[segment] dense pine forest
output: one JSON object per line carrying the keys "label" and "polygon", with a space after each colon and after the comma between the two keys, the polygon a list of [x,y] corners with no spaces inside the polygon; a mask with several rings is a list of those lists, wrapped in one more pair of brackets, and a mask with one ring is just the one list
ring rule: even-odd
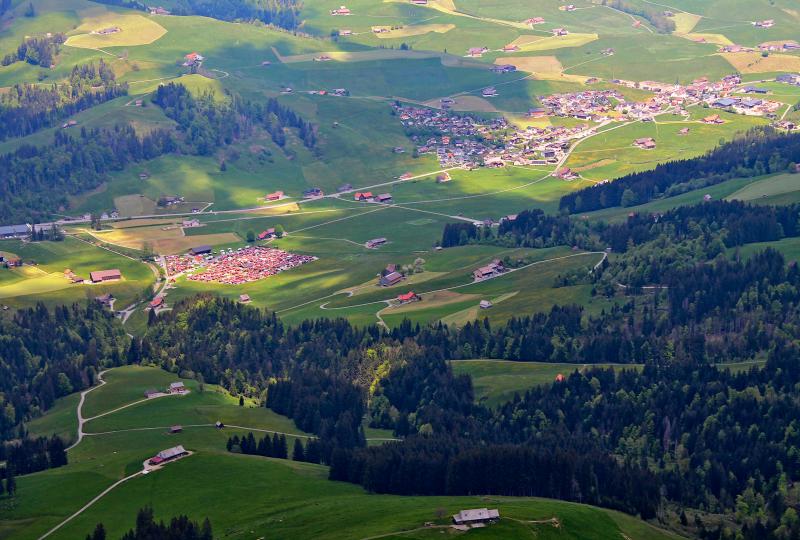
{"label": "dense pine forest", "polygon": [[[182,16],[193,15],[208,17],[224,21],[237,21],[256,22],[281,28],[292,31],[299,28],[303,22],[300,13],[302,6],[302,2],[297,0],[175,0],[171,5],[170,14]],[[147,11],[150,4],[135,0],[92,0],[99,3]]]}
{"label": "dense pine forest", "polygon": [[657,165],[653,170],[626,175],[612,182],[600,184],[564,195],[560,201],[560,208],[571,213],[587,212],[604,208],[642,204],[662,196],[670,196],[722,182],[731,178],[759,176],[779,172],[795,172],[800,152],[800,134],[783,134],[769,127],[755,128],[720,146],[699,158],[675,161]]}
{"label": "dense pine forest", "polygon": [[[185,515],[173,517],[168,524],[161,521],[156,522],[154,516],[152,507],[146,507],[139,510],[137,514],[135,527],[122,536],[120,540],[153,540],[157,539],[174,540],[213,540],[212,526],[208,519],[204,520],[202,524],[191,520]],[[86,536],[86,540],[107,540],[104,524],[99,523],[91,533]]]}

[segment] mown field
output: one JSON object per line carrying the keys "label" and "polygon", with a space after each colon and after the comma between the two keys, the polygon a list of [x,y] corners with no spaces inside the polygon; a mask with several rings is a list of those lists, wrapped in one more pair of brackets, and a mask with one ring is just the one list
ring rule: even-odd
{"label": "mown field", "polygon": [[[18,240],[0,240],[0,251],[20,257],[25,265],[18,268],[0,268],[0,302],[11,307],[29,306],[41,300],[50,305],[61,303],[71,303],[111,292],[117,299],[117,307],[127,306],[154,284],[154,274],[145,264],[68,236],[62,242],[50,242],[24,243]],[[63,274],[67,268],[82,278],[89,279],[89,272],[97,270],[120,269],[123,280],[98,284],[73,284]]]}
{"label": "mown field", "polygon": [[[498,506],[504,519],[498,525],[468,533],[470,538],[490,538],[615,539],[623,535],[634,540],[676,538],[630,516],[583,505],[543,499],[500,497],[403,497],[367,494],[358,486],[328,481],[326,466],[227,453],[224,446],[229,435],[247,433],[239,428],[188,427],[197,414],[250,428],[284,431],[303,436],[288,420],[258,406],[239,407],[237,398],[210,384],[201,393],[195,381],[183,379],[193,391],[187,396],[158,398],[87,422],[85,431],[95,434],[112,427],[116,433],[89,435],[69,453],[69,466],[17,478],[18,492],[14,499],[0,498],[0,530],[7,539],[36,539],[114,482],[139,470],[144,459],[167,447],[181,443],[194,454],[146,476],[138,475],[118,486],[49,538],[81,538],[102,521],[112,539],[133,526],[137,508],[150,504],[159,520],[184,512],[194,519],[210,518],[217,538],[342,538],[361,539],[374,536],[424,539],[453,534],[445,529],[422,527],[427,520],[446,526],[450,514],[467,507]],[[158,387],[175,379],[175,375],[153,368],[129,366],[106,372],[107,384],[87,394],[85,407],[93,414],[100,414],[140,399],[136,394],[149,386]],[[74,429],[65,413],[75,413],[77,394],[63,398],[49,414],[30,424],[33,434],[59,433]],[[169,436],[162,426],[184,423],[184,432]]]}

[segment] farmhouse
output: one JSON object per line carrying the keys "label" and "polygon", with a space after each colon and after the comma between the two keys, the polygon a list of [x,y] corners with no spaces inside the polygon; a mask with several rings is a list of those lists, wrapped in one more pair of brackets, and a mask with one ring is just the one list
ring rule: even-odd
{"label": "farmhouse", "polygon": [[182,227],[185,228],[191,228],[197,227],[201,226],[199,220],[195,219],[190,219],[192,220],[183,220],[182,223]]}
{"label": "farmhouse", "polygon": [[20,225],[0,226],[0,238],[20,238],[25,237],[31,234],[32,230],[32,226],[29,224]]}
{"label": "farmhouse", "polygon": [[351,10],[349,9],[345,6],[340,6],[339,8],[331,10],[330,14],[334,16],[348,16],[352,14]]}
{"label": "farmhouse", "polygon": [[318,187],[314,187],[303,192],[303,197],[307,199],[312,198],[317,198],[325,196],[322,189]]}
{"label": "farmhouse", "polygon": [[512,44],[511,44],[504,46],[502,49],[503,52],[516,52],[520,50],[519,46]]}
{"label": "farmhouse", "polygon": [[703,118],[702,122],[706,124],[720,124],[724,123],[724,122],[717,113]]}
{"label": "farmhouse", "polygon": [[346,184],[343,184],[337,188],[337,192],[344,192],[351,191],[353,188],[352,184],[348,183],[344,183]]}
{"label": "farmhouse", "polygon": [[495,87],[491,86],[483,89],[481,93],[483,97],[493,97],[498,95],[498,93]]}
{"label": "farmhouse", "polygon": [[258,240],[263,240],[271,238],[275,236],[276,236],[276,231],[274,227],[273,228],[269,228],[261,232],[258,236]]}
{"label": "farmhouse", "polygon": [[284,196],[284,192],[282,191],[276,191],[274,192],[266,195],[265,198],[268,201],[273,201],[282,199]]}
{"label": "farmhouse", "polygon": [[392,198],[391,194],[385,193],[384,194],[380,194],[376,197],[376,201],[380,203],[388,204],[392,202]]}
{"label": "farmhouse", "polygon": [[121,28],[116,26],[112,27],[109,27],[101,29],[95,32],[96,34],[101,35],[109,35],[121,32]]}
{"label": "farmhouse", "polygon": [[368,192],[359,192],[355,193],[354,198],[355,201],[368,201],[372,200],[375,196],[371,193],[373,192],[366,191]]}
{"label": "farmhouse", "polygon": [[449,172],[446,171],[441,173],[437,174],[436,178],[436,182],[439,183],[445,183],[451,181],[451,177],[449,173]]}
{"label": "farmhouse", "polygon": [[212,249],[211,245],[203,245],[194,247],[189,250],[189,254],[194,256],[207,254],[211,253]]}
{"label": "farmhouse", "polygon": [[479,308],[484,309],[488,309],[492,307],[493,305],[491,301],[487,300],[481,300],[479,303]]}
{"label": "farmhouse", "polygon": [[184,385],[182,381],[178,381],[170,384],[168,390],[168,394],[183,394],[188,392],[188,389]]}
{"label": "farmhouse", "polygon": [[486,47],[473,47],[468,49],[467,55],[471,57],[480,57],[485,53],[489,51],[490,50]]}
{"label": "farmhouse", "polygon": [[501,64],[492,66],[491,70],[495,73],[501,73],[499,74],[506,73],[515,72],[517,69],[515,65],[509,64]]}
{"label": "farmhouse", "polygon": [[95,301],[99,303],[104,306],[109,307],[114,299],[113,295],[109,293],[107,293],[102,295],[95,297]]}
{"label": "farmhouse", "polygon": [[168,431],[170,434],[174,434],[182,432],[182,426],[180,425],[174,425],[170,427]]}
{"label": "farmhouse", "polygon": [[428,1],[426,0],[411,0],[411,3],[415,5],[427,5]]}
{"label": "farmhouse", "polygon": [[149,460],[149,465],[159,465],[189,454],[182,445],[178,445],[178,446],[163,450]]}
{"label": "farmhouse", "polygon": [[148,399],[158,396],[160,393],[159,391],[153,388],[151,388],[144,391],[144,396]]}
{"label": "farmhouse", "polygon": [[756,28],[770,28],[774,26],[775,22],[773,19],[769,19],[765,20],[757,21],[753,22],[753,24]]}
{"label": "farmhouse", "polygon": [[795,85],[800,86],[800,74],[781,74],[776,77],[776,81],[778,82]]}
{"label": "farmhouse", "polygon": [[240,304],[241,303],[249,303],[251,300],[250,296],[247,294],[241,294],[239,297]]}
{"label": "farmhouse", "polygon": [[453,522],[457,525],[468,525],[494,523],[500,519],[499,511],[495,509],[479,508],[481,509],[475,509],[463,510],[453,516]]}
{"label": "farmhouse", "polygon": [[410,291],[407,293],[398,295],[397,300],[402,304],[419,301],[421,300],[421,297],[412,291]]}
{"label": "farmhouse", "polygon": [[568,31],[564,28],[560,27],[552,29],[552,32],[554,36],[564,36],[568,35]]}
{"label": "farmhouse", "polygon": [[169,11],[164,8],[159,6],[157,7],[148,7],[149,11],[151,15],[170,15],[170,11]]}
{"label": "farmhouse", "polygon": [[200,65],[205,58],[197,52],[193,52],[185,55],[184,60],[183,66],[188,67],[198,65]]}
{"label": "farmhouse", "polygon": [[163,296],[156,296],[149,304],[149,305],[151,309],[155,309],[163,306],[164,302],[164,300]]}
{"label": "farmhouse", "polygon": [[376,248],[387,243],[387,239],[384,237],[380,237],[374,239],[368,240],[365,244],[366,247],[372,249]]}
{"label": "farmhouse", "polygon": [[379,278],[379,285],[383,287],[387,287],[395,285],[401,282],[405,277],[400,273],[395,271],[383,276]]}
{"label": "farmhouse", "polygon": [[90,279],[93,283],[97,283],[114,280],[118,280],[122,278],[120,270],[116,269],[106,270],[94,271],[90,272]]}
{"label": "farmhouse", "polygon": [[650,150],[656,148],[656,144],[655,140],[651,137],[647,137],[645,138],[640,138],[635,140],[633,144],[637,147],[644,149]]}
{"label": "farmhouse", "polygon": [[688,135],[690,131],[690,128],[686,127],[679,129],[679,134],[682,135]]}
{"label": "farmhouse", "polygon": [[495,259],[489,264],[473,271],[473,276],[475,281],[479,281],[494,277],[503,273],[507,270],[499,259]]}
{"label": "farmhouse", "polygon": [[543,17],[533,17],[525,20],[524,23],[533,26],[533,25],[542,24],[546,21]]}

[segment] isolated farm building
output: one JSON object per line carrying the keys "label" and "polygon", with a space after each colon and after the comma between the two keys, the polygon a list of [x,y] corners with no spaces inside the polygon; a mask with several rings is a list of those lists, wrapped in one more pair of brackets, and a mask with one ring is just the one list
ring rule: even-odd
{"label": "isolated farm building", "polygon": [[250,296],[247,294],[241,294],[239,297],[239,301],[242,303],[249,303],[251,300]]}
{"label": "isolated farm building", "polygon": [[274,192],[266,195],[265,199],[269,201],[273,201],[278,200],[284,197],[284,192],[282,191],[276,191]]}
{"label": "isolated farm building", "polygon": [[509,64],[501,64],[492,66],[491,71],[498,73],[504,73],[515,72],[517,69],[515,65]]}
{"label": "isolated farm building", "polygon": [[345,183],[337,188],[338,193],[339,192],[344,192],[352,190],[353,188],[352,184],[348,183]]}
{"label": "isolated farm building", "polygon": [[184,66],[192,66],[200,64],[204,60],[203,56],[196,52],[190,53],[185,55]]}
{"label": "isolated farm building", "polygon": [[331,15],[338,16],[344,16],[351,15],[351,10],[345,6],[341,6],[338,8],[330,11]]}
{"label": "isolated farm building", "polygon": [[415,5],[427,5],[428,1],[429,0],[411,0],[411,3]]}
{"label": "isolated farm building", "polygon": [[445,183],[450,181],[451,177],[449,173],[449,172],[444,171],[446,172],[440,173],[436,176],[436,182],[439,183]]}
{"label": "isolated farm building", "polygon": [[96,271],[90,272],[90,280],[94,283],[96,283],[113,280],[118,280],[122,278],[120,270],[116,269],[111,269],[107,270]]}
{"label": "isolated farm building", "polygon": [[557,374],[555,378],[555,382],[563,382],[565,381],[565,377],[563,374],[559,373],[560,374]]}
{"label": "isolated farm building", "polygon": [[473,47],[468,49],[468,56],[475,57],[481,57],[484,53],[488,52],[488,48],[486,47]]}
{"label": "isolated farm building", "polygon": [[29,224],[21,224],[23,225],[18,225],[0,226],[0,238],[19,238],[27,236],[31,234],[32,230],[32,226]]}
{"label": "isolated farm building", "polygon": [[148,8],[151,15],[170,15],[171,12],[162,7],[158,6],[160,7],[150,7]]}
{"label": "isolated farm building", "polygon": [[481,300],[479,303],[479,307],[482,309],[488,309],[492,307],[493,305],[491,301],[487,300]]}
{"label": "isolated farm building", "polygon": [[172,434],[178,433],[182,432],[182,426],[180,425],[174,425],[169,428],[169,433]]}
{"label": "isolated farm building", "polygon": [[481,93],[483,97],[493,97],[498,95],[498,93],[495,87],[491,86],[483,89]]}
{"label": "isolated farm building", "polygon": [[351,36],[353,33],[351,29],[341,29],[339,33],[340,36]]}
{"label": "isolated farm building", "polygon": [[690,132],[690,128],[686,127],[679,129],[679,134],[682,135],[686,135]]}
{"label": "isolated farm building", "polygon": [[397,271],[397,264],[393,263],[389,263],[381,272],[380,276],[385,276],[392,273]]}
{"label": "isolated farm building", "polygon": [[553,173],[553,177],[554,176],[565,180],[577,178],[577,174],[573,172],[570,168],[565,167],[560,169]]}
{"label": "isolated farm building", "polygon": [[708,124],[721,124],[724,122],[723,121],[718,114],[714,114],[703,118],[701,122]]}
{"label": "isolated farm building", "polygon": [[188,391],[187,389],[182,381],[178,381],[170,384],[168,391],[171,394],[182,394]]}
{"label": "isolated farm building", "polygon": [[397,300],[401,303],[408,303],[422,300],[421,297],[412,291],[410,291],[407,293],[398,295]]}
{"label": "isolated farm building", "polygon": [[114,27],[109,27],[98,30],[96,33],[100,35],[108,35],[116,33],[121,32],[121,28],[117,26],[112,26]]}
{"label": "isolated farm building", "polygon": [[275,236],[276,232],[275,228],[269,228],[259,233],[258,238],[258,240],[263,240],[271,238]]}
{"label": "isolated farm building", "polygon": [[501,223],[506,222],[515,222],[518,216],[517,214],[511,214],[501,218],[500,221]]}
{"label": "isolated farm building", "polygon": [[374,196],[371,192],[367,191],[369,192],[359,192],[355,193],[354,198],[355,201],[367,201],[372,200]]}
{"label": "isolated farm building", "polygon": [[194,256],[207,254],[211,253],[212,249],[211,245],[202,245],[191,248],[189,251],[190,255]]}
{"label": "isolated farm building", "polygon": [[192,220],[183,220],[182,223],[182,228],[191,228],[197,227],[201,226],[199,220],[195,219],[190,219]]}
{"label": "isolated farm building", "polygon": [[513,44],[507,44],[509,45],[505,45],[502,49],[503,52],[516,52],[520,50],[520,46]]}
{"label": "isolated farm building", "polygon": [[223,423],[221,421],[217,421],[216,423],[215,421],[215,426],[217,429],[221,429],[225,427]]}
{"label": "isolated farm building", "polygon": [[153,388],[149,388],[144,391],[144,396],[149,399],[156,396],[160,394],[161,393],[157,390]]}
{"label": "isolated farm building", "polygon": [[374,248],[378,247],[387,243],[387,239],[384,237],[380,237],[374,239],[368,240],[365,244],[367,248]]}
{"label": "isolated farm building", "polygon": [[164,305],[164,300],[163,296],[157,296],[149,303],[150,307],[150,308],[155,309],[160,307]]}
{"label": "isolated farm building", "polygon": [[377,202],[387,204],[392,202],[392,198],[391,194],[385,193],[383,194],[379,194],[376,198]]}
{"label": "isolated farm building", "polygon": [[379,280],[379,285],[385,287],[396,285],[402,281],[405,277],[400,273],[396,271],[381,277]]}
{"label": "isolated farm building", "polygon": [[108,293],[95,297],[95,301],[96,301],[102,305],[106,306],[110,306],[112,301],[114,300],[114,298],[112,294]]}
{"label": "isolated farm building", "polygon": [[546,20],[542,17],[533,17],[525,20],[524,23],[530,25],[543,24]]}
{"label": "isolated farm building", "polygon": [[77,121],[75,120],[70,120],[62,124],[62,129],[66,129],[70,127],[73,127],[77,125]]}
{"label": "isolated farm building", "polygon": [[306,198],[315,198],[322,197],[324,194],[321,188],[317,187],[315,187],[304,191],[303,193],[303,197]]}
{"label": "isolated farm building", "polygon": [[473,276],[476,281],[487,279],[501,274],[506,271],[505,267],[501,261],[496,259],[487,265],[480,267],[473,271]]}
{"label": "isolated farm building", "polygon": [[564,28],[558,27],[560,28],[553,28],[552,32],[554,36],[563,36],[568,35],[568,31]]}
{"label": "isolated farm building", "polygon": [[484,524],[496,522],[500,519],[499,511],[495,509],[479,508],[481,509],[475,509],[463,510],[453,516],[453,522],[457,525],[463,525]]}
{"label": "isolated farm building", "polygon": [[187,455],[188,453],[181,444],[177,446],[167,449],[160,452],[155,456],[148,461],[152,465],[158,465],[178,458]]}
{"label": "isolated farm building", "polygon": [[768,20],[756,21],[752,24],[758,28],[770,28],[775,25],[775,21],[772,19],[766,19]]}
{"label": "isolated farm building", "polygon": [[655,140],[649,136],[645,138],[639,138],[634,141],[634,145],[640,148],[647,149],[654,149],[656,146]]}

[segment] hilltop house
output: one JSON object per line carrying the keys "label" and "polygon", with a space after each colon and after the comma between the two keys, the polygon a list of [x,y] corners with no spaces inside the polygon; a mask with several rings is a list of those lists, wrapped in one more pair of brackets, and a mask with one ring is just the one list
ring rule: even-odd
{"label": "hilltop house", "polygon": [[475,509],[463,510],[453,516],[453,522],[457,525],[468,525],[494,523],[500,519],[499,511],[495,509],[479,508],[481,509]]}
{"label": "hilltop house", "polygon": [[163,450],[149,460],[149,465],[159,465],[169,461],[174,460],[183,456],[188,455],[188,453],[181,444],[178,446],[164,450]]}
{"label": "hilltop house", "polygon": [[345,6],[343,5],[338,8],[330,11],[330,14],[334,16],[348,16],[352,14],[351,10]]}
{"label": "hilltop house", "polygon": [[197,52],[193,52],[185,55],[184,60],[183,67],[189,67],[197,65],[200,65],[205,58]]}

